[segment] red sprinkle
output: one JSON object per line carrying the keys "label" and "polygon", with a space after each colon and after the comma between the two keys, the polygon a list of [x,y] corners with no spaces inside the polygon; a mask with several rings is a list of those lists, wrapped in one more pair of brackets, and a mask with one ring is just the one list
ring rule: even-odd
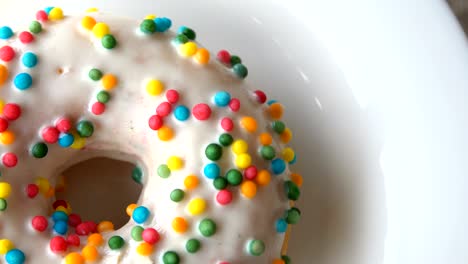
{"label": "red sprinkle", "polygon": [[256,90],[255,92],[254,90],[254,95],[258,103],[263,104],[267,101],[267,97],[265,93],[264,92],[260,90]]}
{"label": "red sprinkle", "polygon": [[230,191],[226,190],[220,190],[216,196],[216,198],[217,202],[221,205],[228,205],[232,200],[232,193]]}
{"label": "red sprinkle", "polygon": [[230,65],[231,56],[229,52],[226,50],[222,50],[217,53],[217,59],[222,63],[228,65]]}
{"label": "red sprinkle", "polygon": [[80,223],[80,224],[76,226],[75,231],[76,234],[80,236],[85,236],[91,233],[90,227],[84,223]]}
{"label": "red sprinkle", "polygon": [[59,131],[64,133],[68,132],[71,129],[72,125],[72,124],[70,120],[66,118],[61,118],[57,120],[55,126],[56,124],[56,127]]}
{"label": "red sprinkle", "polygon": [[9,103],[5,105],[3,109],[3,114],[6,119],[10,121],[13,121],[17,119],[21,116],[21,107],[17,104],[11,103]]}
{"label": "red sprinkle", "polygon": [[201,103],[196,105],[195,105],[192,110],[192,112],[194,116],[197,120],[206,120],[210,118],[211,114],[211,109],[207,104]]}
{"label": "red sprinkle", "polygon": [[224,130],[228,132],[233,130],[234,124],[231,118],[225,117],[221,120],[221,126]]}
{"label": "red sprinkle", "polygon": [[166,102],[161,102],[163,103],[159,104],[156,110],[156,112],[159,116],[164,117],[170,114],[172,110],[172,107],[170,103]]}
{"label": "red sprinkle", "polygon": [[96,233],[97,231],[97,224],[95,222],[91,221],[84,221],[83,224],[87,225],[89,229],[91,232],[92,233]]}
{"label": "red sprinkle", "polygon": [[15,52],[12,47],[8,46],[2,46],[4,47],[0,48],[0,60],[7,62],[11,61],[15,56]]}
{"label": "red sprinkle", "polygon": [[8,121],[4,118],[0,117],[0,133],[6,131],[8,129],[9,125]]}
{"label": "red sprinkle", "polygon": [[79,247],[81,242],[79,236],[75,234],[72,234],[68,235],[68,236],[66,240],[69,246],[72,246]]}
{"label": "red sprinkle", "polygon": [[60,236],[54,236],[50,241],[50,249],[55,253],[61,253],[66,251],[68,247],[67,241],[62,237]]}
{"label": "red sprinkle", "polygon": [[236,98],[234,98],[229,102],[229,106],[231,110],[231,111],[235,112],[239,111],[240,107],[240,100]]}
{"label": "red sprinkle", "polygon": [[148,122],[149,126],[152,130],[156,130],[160,129],[163,125],[164,122],[163,121],[162,117],[161,117],[158,115],[154,115],[152,116],[151,116]]}
{"label": "red sprinkle", "polygon": [[81,217],[77,214],[73,213],[69,215],[68,220],[68,224],[72,227],[76,227],[82,223]]}
{"label": "red sprinkle", "polygon": [[13,153],[5,153],[2,158],[2,162],[5,167],[11,168],[16,166],[18,161],[18,160],[17,156]]}
{"label": "red sprinkle", "polygon": [[36,197],[39,192],[39,187],[35,184],[28,184],[26,188],[26,193],[29,198],[31,198],[31,199]]}
{"label": "red sprinkle", "polygon": [[28,44],[34,41],[34,37],[31,33],[27,31],[24,31],[19,34],[19,40],[24,44]]}
{"label": "red sprinkle", "polygon": [[36,15],[36,19],[39,21],[44,22],[48,21],[48,14],[43,10],[41,10],[37,12]]}
{"label": "red sprinkle", "polygon": [[67,202],[63,200],[56,200],[52,205],[52,206],[54,210],[58,208],[59,206],[63,206],[65,208],[69,207],[68,206]]}
{"label": "red sprinkle", "polygon": [[48,226],[48,221],[46,217],[38,215],[39,216],[36,216],[32,219],[31,224],[34,230],[39,231],[37,232],[42,232],[46,230]]}
{"label": "red sprinkle", "polygon": [[92,106],[92,113],[96,115],[102,115],[100,114],[104,113],[106,107],[104,103],[99,102],[95,102]]}
{"label": "red sprinkle", "polygon": [[57,128],[50,126],[49,127],[45,127],[42,131],[42,137],[45,142],[52,144],[57,142],[60,134],[59,130]]}
{"label": "red sprinkle", "polygon": [[144,241],[150,244],[154,244],[156,243],[160,240],[160,236],[158,232],[153,228],[146,228],[142,233],[142,237]]}
{"label": "red sprinkle", "polygon": [[171,90],[167,90],[166,95],[167,101],[172,104],[173,104],[177,103],[179,99],[179,95],[178,91],[177,91],[173,89],[169,89]]}
{"label": "red sprinkle", "polygon": [[257,168],[253,165],[252,165],[248,167],[244,170],[244,177],[248,180],[254,180],[256,178],[257,174]]}

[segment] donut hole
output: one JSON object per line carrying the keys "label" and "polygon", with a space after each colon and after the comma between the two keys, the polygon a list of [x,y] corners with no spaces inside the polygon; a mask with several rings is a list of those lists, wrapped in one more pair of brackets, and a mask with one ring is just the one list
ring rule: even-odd
{"label": "donut hole", "polygon": [[56,194],[56,198],[67,201],[71,206],[74,213],[79,214],[83,220],[90,220],[98,223],[102,221],[110,221],[114,224],[114,228],[117,229],[123,226],[130,220],[126,212],[126,208],[129,204],[138,202],[142,189],[142,185],[133,178],[136,166],[134,163],[105,157],[97,157],[80,162],[65,169],[62,173],[66,184],[63,191]]}

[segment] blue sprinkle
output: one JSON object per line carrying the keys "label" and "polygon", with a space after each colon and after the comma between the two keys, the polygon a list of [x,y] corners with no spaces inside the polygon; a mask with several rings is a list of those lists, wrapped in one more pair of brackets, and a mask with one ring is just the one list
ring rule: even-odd
{"label": "blue sprinkle", "polygon": [[50,13],[53,8],[54,10],[54,7],[47,7],[43,10],[49,15],[49,13]]}
{"label": "blue sprinkle", "polygon": [[214,179],[220,175],[220,167],[215,163],[209,163],[211,164],[207,164],[204,168],[204,174],[207,178],[212,179]]}
{"label": "blue sprinkle", "polygon": [[25,90],[29,88],[32,84],[32,76],[27,73],[21,73],[17,75],[16,75],[14,79],[14,84],[18,90]]}
{"label": "blue sprinkle", "polygon": [[220,91],[215,94],[214,99],[215,104],[220,107],[224,107],[228,105],[231,100],[231,96],[228,92],[224,91]]}
{"label": "blue sprinkle", "polygon": [[277,158],[278,159],[274,159],[271,164],[271,168],[274,174],[278,175],[284,172],[286,168],[286,164],[284,160]]}
{"label": "blue sprinkle", "polygon": [[25,255],[21,250],[17,249],[13,249],[9,251],[8,251],[5,256],[5,259],[8,264],[23,264],[25,261]]}
{"label": "blue sprinkle", "polygon": [[183,34],[184,32],[187,28],[186,26],[181,26],[178,28],[178,32],[176,33],[180,34]]}
{"label": "blue sprinkle", "polygon": [[54,231],[59,234],[61,235],[65,235],[67,233],[68,229],[68,223],[64,221],[61,220],[56,222],[55,223],[53,226]]}
{"label": "blue sprinkle", "polygon": [[26,68],[32,68],[36,66],[37,64],[37,57],[34,53],[30,52],[28,52],[24,54],[22,58],[22,62]]}
{"label": "blue sprinkle", "polygon": [[67,222],[68,220],[68,216],[65,212],[61,211],[56,211],[52,214],[52,218],[54,222],[60,221],[64,221]]}
{"label": "blue sprinkle", "polygon": [[13,32],[11,28],[7,26],[2,26],[4,27],[0,27],[0,39],[6,40],[7,39],[11,38],[13,36]]}
{"label": "blue sprinkle", "polygon": [[72,134],[66,133],[62,133],[59,138],[58,142],[60,146],[65,148],[69,147],[73,144],[74,140],[74,138]]}
{"label": "blue sprinkle", "polygon": [[296,163],[297,161],[297,156],[295,153],[293,160],[290,161],[289,164],[292,165]]}
{"label": "blue sprinkle", "polygon": [[150,214],[150,212],[147,208],[143,206],[138,206],[140,207],[135,208],[132,214],[132,219],[138,224],[143,224],[148,218]]}
{"label": "blue sprinkle", "polygon": [[276,230],[278,233],[282,233],[286,232],[288,226],[287,222],[283,219],[279,219],[278,221],[277,219],[276,226]]}
{"label": "blue sprinkle", "polygon": [[186,106],[180,105],[175,108],[174,113],[175,118],[180,121],[186,121],[190,116],[190,111]]}
{"label": "blue sprinkle", "polygon": [[156,24],[156,31],[159,32],[165,32],[172,26],[172,22],[170,19],[163,17],[157,17],[159,18],[155,18],[154,21]]}
{"label": "blue sprinkle", "polygon": [[279,101],[275,100],[270,100],[266,103],[269,105],[271,105]]}

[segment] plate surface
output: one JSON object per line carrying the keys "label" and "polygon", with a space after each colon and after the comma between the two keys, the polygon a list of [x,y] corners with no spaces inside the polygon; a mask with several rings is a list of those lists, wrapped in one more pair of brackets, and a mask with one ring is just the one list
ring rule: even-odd
{"label": "plate surface", "polygon": [[96,7],[116,14],[140,18],[149,13],[154,13],[172,18],[176,26],[187,25],[197,30],[198,40],[212,50],[227,49],[242,57],[250,71],[249,81],[267,92],[270,97],[281,101],[287,106],[286,119],[294,134],[294,145],[299,159],[295,169],[303,174],[305,180],[302,199],[299,205],[303,212],[302,222],[294,228],[289,253],[295,263],[335,264],[364,263],[406,264],[423,263],[464,263],[468,262],[467,195],[468,182],[466,178],[468,151],[466,105],[468,81],[468,51],[464,35],[446,6],[435,0],[358,1],[283,1],[253,0],[223,1],[217,0],[195,1],[68,1],[26,1],[0,0],[0,24],[22,21],[34,14],[34,10],[55,4],[64,8],[66,12],[79,13],[89,7]]}

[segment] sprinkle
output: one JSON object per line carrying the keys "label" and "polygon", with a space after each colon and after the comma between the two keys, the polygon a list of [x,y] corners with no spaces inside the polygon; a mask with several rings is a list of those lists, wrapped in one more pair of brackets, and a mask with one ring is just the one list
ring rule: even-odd
{"label": "sprinkle", "polygon": [[31,33],[27,31],[24,31],[20,33],[18,37],[21,42],[21,43],[26,44],[28,44],[34,41],[35,38],[34,37]]}
{"label": "sprinkle", "polygon": [[36,19],[39,21],[44,22],[48,21],[48,14],[43,10],[41,10],[37,12],[36,15]]}
{"label": "sprinkle", "polygon": [[264,92],[260,90],[257,90],[253,92],[253,95],[258,103],[263,104],[267,101],[267,97],[265,93]]}
{"label": "sprinkle", "polygon": [[42,137],[43,140],[47,143],[53,144],[57,142],[59,137],[60,132],[59,132],[57,128],[52,126],[50,126],[42,129],[41,133]]}
{"label": "sprinkle", "polygon": [[284,186],[285,192],[289,200],[296,201],[299,199],[300,195],[300,190],[298,186],[294,183],[291,181],[286,181],[284,184]]}
{"label": "sprinkle", "polygon": [[235,112],[239,111],[241,105],[240,104],[240,100],[236,98],[234,98],[229,102],[229,106],[231,110],[231,111]]}
{"label": "sprinkle", "polygon": [[283,106],[279,103],[275,102],[269,106],[269,111],[271,118],[276,120],[281,119],[281,118],[283,114]]}
{"label": "sprinkle", "polygon": [[144,228],[140,226],[134,226],[131,230],[131,236],[133,240],[137,241],[141,241],[143,240],[142,235]]}
{"label": "sprinkle", "polygon": [[0,133],[5,131],[7,130],[9,126],[9,122],[4,118],[0,117]]}
{"label": "sprinkle", "polygon": [[156,112],[159,116],[164,117],[168,116],[171,112],[172,111],[172,107],[170,103],[166,102],[163,102],[159,104],[156,109]]}
{"label": "sprinkle", "polygon": [[182,121],[186,121],[190,116],[190,111],[187,107],[183,105],[178,105],[174,110],[174,115],[177,120]]}
{"label": "sprinkle", "polygon": [[138,245],[136,249],[137,253],[142,256],[147,256],[151,255],[151,254],[153,250],[153,245],[149,244],[151,243],[143,242]]}
{"label": "sprinkle", "polygon": [[160,129],[163,125],[163,118],[158,115],[155,115],[151,116],[148,122],[149,127],[153,130],[157,130]]}
{"label": "sprinkle", "polygon": [[222,148],[220,145],[213,143],[212,143],[208,145],[205,150],[205,154],[208,159],[212,161],[216,161],[220,159],[222,156]]}
{"label": "sprinkle", "polygon": [[87,245],[82,249],[81,253],[83,257],[86,261],[92,262],[98,259],[99,257],[99,253],[95,246],[91,245]]}
{"label": "sprinkle", "polygon": [[76,129],[80,137],[86,138],[91,137],[94,132],[94,128],[93,124],[89,121],[85,120],[81,120],[76,126]]}
{"label": "sprinkle", "polygon": [[180,170],[184,166],[184,162],[180,157],[174,156],[170,156],[167,162],[168,168],[172,171]]}
{"label": "sprinkle", "polygon": [[5,167],[11,168],[16,166],[18,161],[18,160],[17,156],[13,153],[4,153],[2,157],[2,162]]}
{"label": "sprinkle", "polygon": [[221,121],[220,123],[223,130],[227,131],[229,132],[230,130],[231,132],[234,127],[234,124],[231,118],[227,117],[224,117]]}
{"label": "sprinkle", "polygon": [[88,245],[99,246],[103,244],[104,242],[103,236],[102,235],[98,233],[93,233],[95,234],[91,234],[87,239]]}
{"label": "sprinkle", "polygon": [[257,191],[257,187],[255,183],[253,181],[247,180],[242,183],[240,188],[241,190],[241,192],[246,198],[251,199],[256,196]]}
{"label": "sprinkle", "polygon": [[223,205],[228,205],[232,200],[232,193],[228,190],[225,189],[218,192],[216,196],[216,200],[219,204],[225,206]]}
{"label": "sprinkle", "polygon": [[7,26],[2,26],[4,27],[0,27],[0,39],[6,40],[7,39],[11,38],[13,35],[14,34],[12,29],[11,28]]}
{"label": "sprinkle", "polygon": [[287,127],[281,135],[280,134],[280,139],[282,142],[286,144],[290,142],[292,138],[292,133],[290,129],[288,128]]}
{"label": "sprinkle", "polygon": [[269,145],[273,144],[272,143],[272,137],[269,133],[265,132],[261,134],[260,133],[259,140],[260,144],[264,146]]}
{"label": "sprinkle", "polygon": [[136,165],[132,171],[132,178],[136,183],[141,184],[142,184],[143,172],[141,168],[137,166]]}
{"label": "sprinkle", "polygon": [[52,214],[52,218],[54,222],[61,221],[68,221],[68,216],[65,212],[61,211],[56,211]]}
{"label": "sprinkle", "polygon": [[3,108],[3,114],[6,119],[10,121],[13,121],[18,119],[21,115],[21,107],[17,104],[11,103],[7,103],[9,104],[5,104]]}
{"label": "sprinkle", "polygon": [[208,218],[204,218],[199,224],[199,227],[198,227],[201,234],[205,237],[209,237],[213,236],[216,232],[217,227],[215,222],[212,220]]}
{"label": "sprinkle", "polygon": [[40,22],[36,21],[32,21],[29,26],[29,31],[33,33],[34,34],[40,34],[38,33],[42,32],[42,26]]}
{"label": "sprinkle", "polygon": [[156,23],[152,20],[154,19],[144,19],[140,25],[140,31],[146,34],[151,34],[155,32],[156,32]]}
{"label": "sprinkle", "polygon": [[4,84],[8,78],[9,72],[8,73],[8,68],[5,66],[1,64],[0,65],[0,86]]}
{"label": "sprinkle", "polygon": [[98,224],[97,229],[97,231],[100,233],[112,231],[114,230],[114,224],[110,221],[102,221]]}
{"label": "sprinkle", "polygon": [[285,264],[284,260],[280,259],[277,259],[273,260],[272,264]]}
{"label": "sprinkle", "polygon": [[100,102],[95,102],[91,107],[91,112],[96,115],[100,115],[104,113],[106,108],[105,104]]}
{"label": "sprinkle", "polygon": [[42,232],[46,230],[48,226],[48,219],[43,216],[36,216],[32,218],[31,224],[34,230],[39,231],[37,232]]}
{"label": "sprinkle", "polygon": [[199,184],[199,180],[197,176],[193,175],[188,175],[184,180],[184,185],[186,189],[191,190],[195,189]]}
{"label": "sprinkle", "polygon": [[160,80],[152,79],[150,80],[149,80],[146,86],[146,90],[149,95],[154,96],[160,95],[164,90],[164,85]]}
{"label": "sprinkle", "polygon": [[250,166],[244,170],[244,175],[245,179],[250,180],[254,180],[256,178],[257,174],[257,168],[253,165]]}
{"label": "sprinkle", "polygon": [[186,232],[188,228],[188,224],[186,220],[183,218],[181,217],[177,217],[173,219],[172,223],[172,227],[175,232],[181,234]]}
{"label": "sprinkle", "polygon": [[93,17],[87,16],[85,16],[81,21],[81,26],[87,30],[92,30],[95,25],[96,25],[96,21]]}
{"label": "sprinkle", "polygon": [[259,171],[256,178],[255,177],[255,182],[260,186],[264,186],[268,185],[271,179],[271,176],[268,170],[262,170],[260,171]]}
{"label": "sprinkle", "polygon": [[123,247],[125,243],[124,239],[120,236],[111,236],[113,237],[109,238],[108,243],[109,248],[113,250],[117,250]]}
{"label": "sprinkle", "polygon": [[226,65],[229,65],[230,63],[231,56],[227,50],[220,50],[217,54],[217,60]]}
{"label": "sprinkle", "polygon": [[73,144],[74,140],[74,138],[72,134],[66,133],[61,133],[58,140],[58,144],[62,147],[66,148],[71,146]]}
{"label": "sprinkle", "polygon": [[233,65],[233,70],[236,76],[243,79],[247,77],[248,73],[248,71],[247,67],[240,63]]}
{"label": "sprinkle", "polygon": [[94,68],[90,70],[88,74],[89,78],[94,81],[98,81],[102,79],[103,73],[98,69]]}
{"label": "sprinkle", "polygon": [[1,133],[0,134],[0,142],[5,145],[9,145],[13,143],[15,140],[15,134],[11,131],[5,131]]}
{"label": "sprinkle", "polygon": [[179,202],[183,200],[185,195],[185,192],[183,190],[179,189],[174,189],[170,194],[170,199],[175,202]]}
{"label": "sprinkle", "polygon": [[279,134],[282,134],[284,131],[286,127],[284,123],[281,121],[274,121],[271,126],[273,130],[274,131]]}
{"label": "sprinkle", "polygon": [[275,149],[271,146],[262,146],[260,149],[260,153],[263,159],[268,160],[273,160],[276,154]]}
{"label": "sprinkle", "polygon": [[85,260],[82,255],[76,252],[70,252],[72,253],[68,253],[65,258],[65,264],[84,264],[85,262]]}
{"label": "sprinkle", "polygon": [[155,18],[154,21],[156,25],[156,31],[162,33],[162,32],[166,32],[172,26],[172,22],[169,18],[163,17],[157,17],[159,18]]}
{"label": "sprinkle", "polygon": [[53,253],[62,253],[66,251],[68,247],[68,245],[66,241],[63,237],[59,236],[54,236],[50,241],[49,246]]}
{"label": "sprinkle", "polygon": [[132,217],[132,218],[136,223],[141,224],[145,222],[149,218],[150,212],[147,208],[143,206],[139,206],[133,210]]}
{"label": "sprinkle", "polygon": [[86,13],[94,13],[99,11],[99,9],[94,7],[90,8],[89,7],[86,11]]}
{"label": "sprinkle", "polygon": [[276,221],[275,228],[276,226],[276,231],[279,233],[285,233],[287,229],[288,225],[288,223],[283,219],[279,219]]}
{"label": "sprinkle", "polygon": [[22,264],[24,263],[26,258],[24,253],[21,250],[17,249],[13,249],[9,251],[8,251],[5,256],[5,259],[8,264]]}
{"label": "sprinkle", "polygon": [[101,38],[110,33],[110,30],[108,25],[104,23],[96,23],[92,29],[92,31],[95,37],[100,39]]}
{"label": "sprinkle", "polygon": [[278,158],[273,160],[272,159],[271,168],[273,172],[273,173],[277,175],[283,173],[285,171],[286,167],[286,162],[285,164],[284,160]]}
{"label": "sprinkle", "polygon": [[301,175],[296,173],[292,173],[290,176],[292,182],[293,182],[299,187],[301,187],[303,183],[303,179]]}
{"label": "sprinkle", "polygon": [[2,212],[6,210],[8,206],[8,204],[6,200],[5,199],[1,199],[0,197],[0,211]]}
{"label": "sprinkle", "polygon": [[233,142],[233,138],[230,134],[224,133],[225,134],[221,134],[218,140],[221,145],[225,147],[226,147],[230,146]]}
{"label": "sprinkle", "polygon": [[242,173],[238,170],[234,169],[230,169],[226,174],[226,178],[229,184],[233,186],[238,186],[242,181]]}
{"label": "sprinkle", "polygon": [[145,19],[151,19],[152,20],[156,18],[157,16],[153,14],[152,14],[145,16]]}
{"label": "sprinkle", "polygon": [[291,264],[292,263],[290,257],[289,257],[285,255],[281,256],[281,257],[284,262],[284,264]]}
{"label": "sprinkle", "polygon": [[168,178],[170,176],[171,172],[171,171],[167,165],[165,164],[163,164],[159,166],[157,170],[158,174],[161,178]]}
{"label": "sprinkle", "polygon": [[213,179],[220,175],[220,167],[215,163],[210,163],[205,166],[203,171],[205,176],[210,179]]}
{"label": "sprinkle", "polygon": [[28,68],[32,68],[36,66],[37,64],[37,57],[34,53],[30,52],[28,52],[23,55],[22,60],[23,65]]}
{"label": "sprinkle", "polygon": [[187,207],[188,211],[191,215],[199,215],[203,213],[205,211],[206,207],[206,202],[204,199],[200,198],[193,198],[189,203]]}
{"label": "sprinkle", "polygon": [[69,246],[72,246],[79,247],[81,243],[79,236],[75,234],[71,234],[67,236],[66,240]]}
{"label": "sprinkle", "polygon": [[197,44],[194,42],[190,42],[192,41],[185,43],[181,45],[179,50],[182,56],[189,57],[195,55],[198,49]]}
{"label": "sprinkle", "polygon": [[106,91],[101,91],[97,94],[96,98],[98,102],[102,103],[106,104],[105,103],[109,102],[109,101],[111,97],[110,93],[109,93]]}
{"label": "sprinkle", "polygon": [[301,212],[298,208],[294,207],[292,207],[292,208],[286,211],[286,222],[289,224],[296,224],[299,222],[301,214]]}
{"label": "sprinkle", "polygon": [[17,89],[21,90],[25,90],[31,87],[33,81],[31,75],[27,73],[21,73],[17,75],[16,75],[14,79],[14,84]]}
{"label": "sprinkle", "polygon": [[5,254],[10,251],[14,248],[14,244],[10,240],[6,239],[1,239],[0,242],[0,254],[4,255]]}
{"label": "sprinkle", "polygon": [[192,29],[185,26],[180,26],[178,30],[178,34],[182,34],[186,36],[191,40],[195,40],[196,38],[196,33]]}
{"label": "sprinkle", "polygon": [[206,104],[200,103],[202,104],[198,104],[193,107],[192,112],[194,116],[197,120],[201,120],[201,121],[209,119],[211,115],[211,108]]}
{"label": "sprinkle", "polygon": [[57,233],[61,235],[65,235],[66,234],[68,230],[68,226],[67,222],[63,221],[56,221],[53,226],[53,230]]}
{"label": "sprinkle", "polygon": [[138,205],[136,204],[129,204],[126,208],[126,213],[128,216],[132,216],[134,209],[138,207]]}
{"label": "sprinkle", "polygon": [[186,36],[182,34],[178,34],[173,40],[174,43],[178,45],[184,44],[188,42],[189,40],[190,39]]}
{"label": "sprinkle", "polygon": [[227,179],[221,176],[217,176],[213,181],[213,186],[218,190],[222,190],[226,188],[228,184],[228,183]]}
{"label": "sprinkle", "polygon": [[163,254],[163,263],[166,264],[179,264],[180,260],[180,259],[177,253],[173,251],[168,251]]}
{"label": "sprinkle", "polygon": [[235,163],[238,168],[243,169],[247,168],[251,163],[251,158],[249,154],[247,153],[243,153],[239,155],[235,158]]}
{"label": "sprinkle", "polygon": [[118,80],[116,76],[111,74],[107,74],[103,76],[101,81],[102,83],[103,88],[106,90],[112,90],[118,84]]}
{"label": "sprinkle", "polygon": [[208,63],[210,59],[210,54],[208,50],[204,48],[200,48],[202,49],[198,49],[195,55],[195,60],[200,64],[204,65],[208,64]]}
{"label": "sprinkle", "polygon": [[189,239],[186,243],[185,247],[187,252],[191,253],[195,253],[200,249],[201,245],[200,241],[197,239]]}
{"label": "sprinkle", "polygon": [[74,140],[73,145],[72,143],[71,148],[76,149],[83,149],[86,144],[86,139],[82,137],[80,137],[77,133],[73,132]]}
{"label": "sprinkle", "polygon": [[26,188],[26,193],[28,197],[32,199],[32,198],[36,197],[39,192],[39,187],[35,184],[28,184]]}
{"label": "sprinkle", "polygon": [[241,126],[248,132],[253,133],[257,130],[257,121],[252,117],[246,116],[248,117],[243,117],[240,122]]}
{"label": "sprinkle", "polygon": [[63,12],[61,8],[57,7],[53,8],[49,13],[48,16],[50,20],[59,20],[63,19]]}
{"label": "sprinkle", "polygon": [[288,148],[283,149],[282,154],[284,160],[289,163],[290,162],[294,159],[295,155],[295,153],[293,149],[288,147]]}
{"label": "sprinkle", "polygon": [[152,245],[156,243],[160,240],[160,235],[155,228],[146,228],[142,233],[142,239],[147,243]]}
{"label": "sprinkle", "polygon": [[101,42],[102,46],[107,49],[112,49],[116,47],[117,45],[117,41],[114,36],[110,34],[107,34],[102,37]]}
{"label": "sprinkle", "polygon": [[231,147],[231,149],[235,154],[239,155],[245,153],[247,153],[248,149],[248,145],[246,141],[240,139],[235,141],[234,141]]}
{"label": "sprinkle", "polygon": [[231,99],[231,95],[228,92],[224,91],[220,91],[216,93],[214,97],[214,102],[217,106],[222,107],[228,106],[229,103]]}
{"label": "sprinkle", "polygon": [[166,94],[166,98],[169,103],[174,104],[178,102],[179,98],[179,94],[176,90],[172,89],[168,90],[167,90]]}
{"label": "sprinkle", "polygon": [[259,256],[263,254],[265,250],[265,245],[263,241],[259,240],[251,240],[248,244],[248,251],[251,255],[255,256]]}

